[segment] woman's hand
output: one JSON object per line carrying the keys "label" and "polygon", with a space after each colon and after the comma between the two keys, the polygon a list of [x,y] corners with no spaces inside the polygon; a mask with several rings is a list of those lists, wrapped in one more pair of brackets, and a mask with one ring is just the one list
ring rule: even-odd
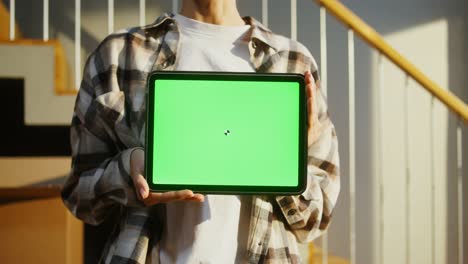
{"label": "woman's hand", "polygon": [[144,202],[145,205],[149,206],[160,203],[166,203],[176,201],[184,200],[202,202],[204,201],[204,196],[201,194],[195,194],[190,190],[171,191],[162,193],[150,192],[149,187],[146,180],[143,176],[144,168],[144,151],[141,149],[137,149],[132,152],[130,159],[130,172],[134,185],[136,193],[140,200]]}
{"label": "woman's hand", "polygon": [[318,117],[315,101],[315,95],[314,91],[316,90],[316,84],[314,79],[310,71],[306,71],[304,75],[305,75],[306,92],[307,99],[308,121],[308,146],[310,147],[314,141],[315,142],[319,135],[321,126]]}

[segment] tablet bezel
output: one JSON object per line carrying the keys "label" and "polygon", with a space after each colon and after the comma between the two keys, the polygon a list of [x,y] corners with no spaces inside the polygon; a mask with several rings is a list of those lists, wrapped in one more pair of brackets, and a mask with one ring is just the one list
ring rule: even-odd
{"label": "tablet bezel", "polygon": [[[146,96],[146,113],[145,166],[145,176],[151,192],[162,192],[189,189],[196,193],[209,194],[259,194],[292,195],[301,194],[305,189],[307,185],[307,114],[305,83],[304,75],[299,74],[277,73],[254,73],[232,72],[205,72],[173,71],[153,71],[148,78]],[[152,177],[147,177],[148,173],[153,171],[153,136],[154,120],[153,116],[155,107],[154,103],[155,81],[159,79],[172,80],[211,80],[242,81],[264,81],[295,82],[299,83],[299,139],[298,154],[299,158],[298,175],[298,186],[254,186],[232,185],[205,185],[157,184],[153,183]]]}

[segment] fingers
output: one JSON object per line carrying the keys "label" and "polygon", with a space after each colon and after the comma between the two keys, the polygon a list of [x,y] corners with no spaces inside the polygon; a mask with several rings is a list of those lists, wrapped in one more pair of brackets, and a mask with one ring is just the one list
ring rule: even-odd
{"label": "fingers", "polygon": [[313,91],[314,79],[310,71],[306,71],[305,74],[306,94],[307,98],[307,102],[308,122],[308,130],[309,132],[312,125],[312,119],[311,119],[313,108],[312,110]]}
{"label": "fingers", "polygon": [[318,119],[316,101],[314,100],[315,94],[318,88],[315,86],[319,83],[316,83],[314,78],[310,71],[306,71],[305,74],[306,91],[307,97],[308,124],[308,146],[310,147],[316,140],[320,134],[321,125]]}
{"label": "fingers", "polygon": [[184,200],[188,201],[203,202],[204,200],[204,195],[200,194],[195,194],[190,190],[171,191],[162,193],[150,192],[148,184],[145,178],[140,174],[139,174],[132,177],[134,184],[135,189],[137,193],[137,196],[145,205],[149,206],[160,203],[166,203],[176,201],[180,201]]}
{"label": "fingers", "polygon": [[314,79],[310,71],[306,71],[305,74],[306,93],[308,99],[310,99],[312,96],[313,87],[314,83]]}
{"label": "fingers", "polygon": [[184,200],[189,201],[203,202],[205,197],[201,194],[195,194],[190,190],[183,190],[179,191],[172,191],[161,193],[149,193],[145,199],[142,201],[148,206],[160,203],[167,203],[176,201],[180,201]]}
{"label": "fingers", "polygon": [[308,140],[308,144],[309,148],[313,142],[315,142],[318,137],[320,133],[320,124],[318,120],[316,105],[315,98],[316,84],[313,76],[309,70],[305,74],[306,91],[307,97],[307,102],[308,122],[307,126]]}
{"label": "fingers", "polygon": [[205,198],[205,196],[201,194],[194,194],[194,196],[190,198],[186,199],[187,200],[199,202],[203,202]]}
{"label": "fingers", "polygon": [[314,81],[314,79],[310,71],[307,71],[303,74],[305,75],[306,85],[310,83],[313,83]]}

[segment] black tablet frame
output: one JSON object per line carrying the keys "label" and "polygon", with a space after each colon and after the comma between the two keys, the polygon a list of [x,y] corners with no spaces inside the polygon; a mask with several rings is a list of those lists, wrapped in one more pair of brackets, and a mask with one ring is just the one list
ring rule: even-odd
{"label": "black tablet frame", "polygon": [[[148,77],[146,95],[146,113],[145,168],[145,176],[151,192],[162,192],[189,189],[196,193],[209,194],[263,194],[286,195],[295,195],[303,193],[307,185],[307,129],[308,123],[307,118],[308,117],[306,100],[305,81],[304,75],[299,74],[279,73],[255,73],[233,72],[210,72],[170,71],[153,71]],[[180,80],[218,80],[241,81],[264,81],[287,82],[298,82],[300,87],[299,98],[299,147],[298,186],[250,186],[228,185],[192,185],[170,184],[154,184],[150,177],[148,177],[148,173],[153,171],[153,137],[154,119],[153,115],[155,106],[154,103],[155,81],[159,79]]]}

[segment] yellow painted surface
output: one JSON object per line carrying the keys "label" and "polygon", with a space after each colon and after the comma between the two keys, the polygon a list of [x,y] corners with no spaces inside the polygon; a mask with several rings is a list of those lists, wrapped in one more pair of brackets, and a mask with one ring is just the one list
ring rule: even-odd
{"label": "yellow painted surface", "polygon": [[[4,2],[0,2],[0,40],[8,40],[9,38],[9,18],[10,20],[9,12],[3,3]],[[17,25],[15,27],[15,37],[17,38],[21,38],[21,33]]]}
{"label": "yellow painted surface", "polygon": [[16,187],[31,184],[56,178],[57,177],[67,175],[70,170],[71,162],[71,157],[20,157],[22,158],[14,157],[9,158],[2,157],[0,160],[0,187]]}
{"label": "yellow painted surface", "polygon": [[6,205],[0,205],[0,233],[2,237],[0,240],[0,263],[55,263],[74,264],[83,263],[83,225],[80,221],[75,219],[65,208],[60,198],[11,203]]}
{"label": "yellow painted surface", "polygon": [[0,38],[0,45],[6,45],[47,46],[52,46],[54,49],[54,60],[55,64],[54,73],[54,90],[57,95],[73,95],[77,93],[77,91],[71,84],[70,77],[70,71],[65,55],[64,49],[62,44],[57,40],[51,40],[45,41],[37,39],[20,39],[12,41],[6,40]]}
{"label": "yellow painted surface", "polygon": [[[323,257],[321,248],[316,247],[313,242],[312,242],[308,244],[308,264],[324,264],[322,260],[323,260]],[[349,260],[348,260],[335,256],[329,254],[328,257],[328,264],[350,264]]]}

